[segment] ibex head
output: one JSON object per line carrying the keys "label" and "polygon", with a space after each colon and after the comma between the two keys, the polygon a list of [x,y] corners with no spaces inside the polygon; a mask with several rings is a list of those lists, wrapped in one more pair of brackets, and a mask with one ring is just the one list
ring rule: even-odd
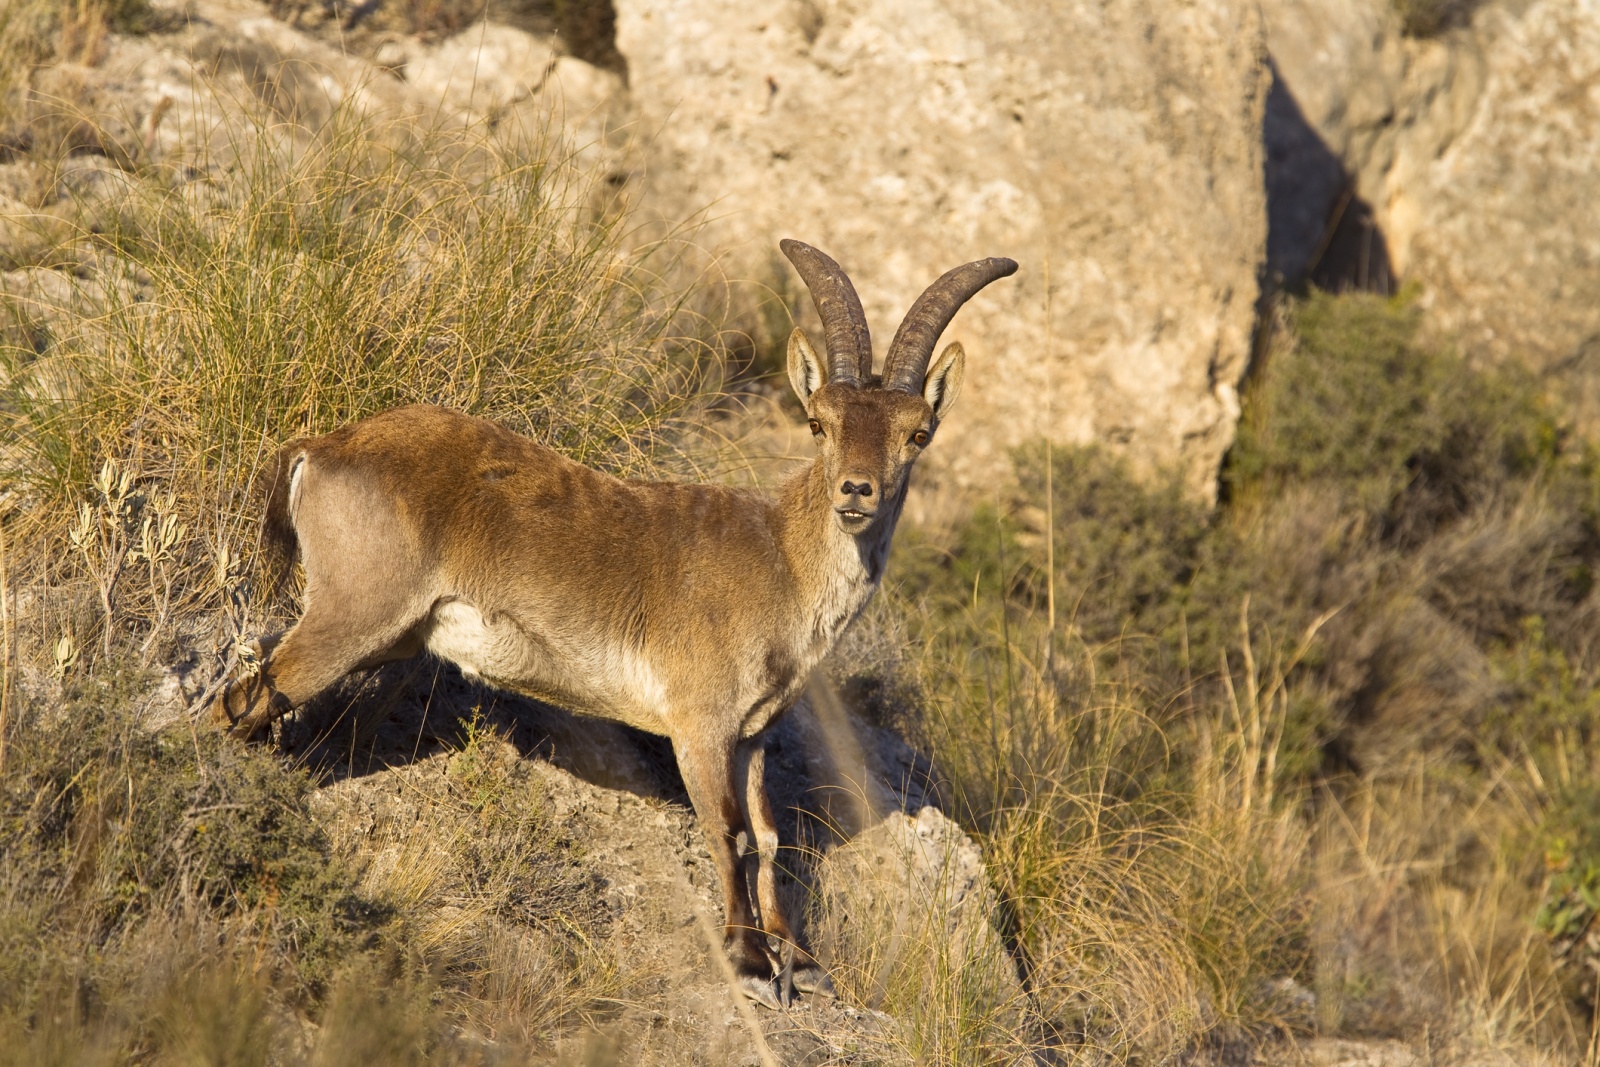
{"label": "ibex head", "polygon": [[788,374],[809,417],[811,430],[820,445],[838,523],[845,532],[858,535],[872,527],[880,513],[895,514],[912,468],[950,409],[963,381],[964,353],[959,343],[950,344],[929,367],[938,338],[960,307],[984,286],[1017,270],[1016,261],[995,257],[969,263],[945,273],[917,299],[901,324],[891,344],[881,377],[873,374],[870,335],[861,303],[848,277],[835,261],[812,246],[786,239],[779,245],[806,282],[825,331],[825,364],[800,328],[793,330],[788,347]]}

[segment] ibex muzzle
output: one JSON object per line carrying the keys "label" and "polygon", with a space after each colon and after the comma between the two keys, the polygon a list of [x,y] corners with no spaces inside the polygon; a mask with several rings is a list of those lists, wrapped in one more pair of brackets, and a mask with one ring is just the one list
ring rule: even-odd
{"label": "ibex muzzle", "polygon": [[[765,1005],[786,1004],[792,991],[831,991],[827,976],[798,943],[776,891],[777,830],[764,785],[763,733],[799,696],[810,673],[877,590],[911,470],[955,400],[964,369],[962,349],[953,343],[929,366],[938,337],[961,304],[986,285],[1017,270],[1009,259],[985,259],[947,272],[916,301],[891,344],[881,378],[872,374],[870,339],[859,299],[839,265],[811,246],[784,240],[781,247],[806,281],[825,329],[825,362],[798,328],[789,341],[788,375],[807,412],[820,455],[771,496],[720,486],[625,482],[582,466],[489,422],[437,407],[405,407],[282,448],[271,477],[264,540],[289,554],[297,548],[305,571],[304,615],[282,638],[267,638],[259,670],[227,688],[213,704],[212,717],[246,739],[351,672],[429,651],[493,685],[668,736],[723,882],[726,946],[742,990]],[[748,885],[735,842],[747,830],[758,854],[756,891]]]}

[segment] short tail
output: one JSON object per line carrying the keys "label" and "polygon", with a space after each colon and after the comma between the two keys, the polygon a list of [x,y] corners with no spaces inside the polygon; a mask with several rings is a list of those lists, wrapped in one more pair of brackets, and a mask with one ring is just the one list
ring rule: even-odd
{"label": "short tail", "polygon": [[292,490],[298,486],[297,471],[305,456],[303,441],[292,441],[278,451],[266,473],[264,485],[266,503],[261,530],[262,565],[269,578],[273,592],[281,590],[291,571],[298,552],[298,537],[293,524],[292,509]]}

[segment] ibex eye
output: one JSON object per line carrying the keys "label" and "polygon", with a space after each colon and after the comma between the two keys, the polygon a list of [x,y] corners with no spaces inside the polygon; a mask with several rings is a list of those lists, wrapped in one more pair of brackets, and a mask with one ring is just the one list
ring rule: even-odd
{"label": "ibex eye", "polygon": [[809,429],[814,436],[822,436],[823,431],[820,422],[815,419],[809,419]]}
{"label": "ibex eye", "polygon": [[929,439],[929,433],[925,430],[918,430],[912,436],[912,440],[916,445],[921,446],[926,445]]}

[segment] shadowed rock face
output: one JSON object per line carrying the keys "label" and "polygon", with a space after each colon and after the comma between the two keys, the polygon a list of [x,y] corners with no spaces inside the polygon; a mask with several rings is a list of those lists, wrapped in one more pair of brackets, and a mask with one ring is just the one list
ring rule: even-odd
{"label": "shadowed rock face", "polygon": [[1125,448],[1137,465],[1180,464],[1197,494],[1209,495],[1237,413],[1235,387],[1245,367],[1265,236],[1260,130],[1267,80],[1254,4],[1213,0],[1174,11],[1154,1],[1109,5],[1048,0],[619,0],[616,27],[645,154],[646,206],[670,220],[706,207],[714,218],[704,238],[726,255],[728,271],[783,287],[775,240],[790,234],[828,249],[856,279],[881,352],[910,301],[947,266],[988,255],[1008,255],[1023,264],[1018,279],[970,304],[948,331],[967,346],[971,374],[959,408],[929,456],[936,476],[973,490],[1007,468],[1010,447],[1046,433],[1063,442],[1106,441]]}
{"label": "shadowed rock face", "polygon": [[1329,292],[1353,289],[1390,293],[1394,288],[1394,278],[1386,240],[1370,206],[1357,192],[1355,179],[1310,123],[1273,63],[1273,78],[1263,123],[1264,173],[1269,223],[1267,246],[1268,286],[1294,290],[1308,283]]}

